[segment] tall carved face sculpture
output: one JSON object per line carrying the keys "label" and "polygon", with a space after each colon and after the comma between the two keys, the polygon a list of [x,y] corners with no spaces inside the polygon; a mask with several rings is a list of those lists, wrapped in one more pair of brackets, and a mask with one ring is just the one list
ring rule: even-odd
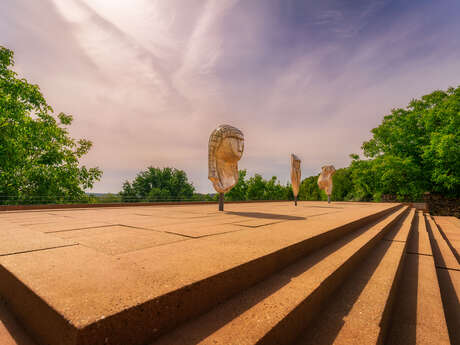
{"label": "tall carved face sculpture", "polygon": [[318,179],[318,184],[319,188],[324,190],[329,197],[332,193],[333,186],[333,182],[332,177],[336,171],[333,165],[328,165],[330,166],[324,166],[322,167],[322,171]]}
{"label": "tall carved face sculpture", "polygon": [[220,125],[210,134],[208,149],[208,177],[211,181],[215,189],[218,193],[225,193],[235,186],[238,181],[238,161],[242,158],[244,147],[244,134],[238,129],[228,125]]}
{"label": "tall carved face sculpture", "polygon": [[300,164],[301,166],[301,161],[295,154],[291,154],[291,178],[292,186],[294,197],[297,197],[299,191],[301,180],[301,169]]}

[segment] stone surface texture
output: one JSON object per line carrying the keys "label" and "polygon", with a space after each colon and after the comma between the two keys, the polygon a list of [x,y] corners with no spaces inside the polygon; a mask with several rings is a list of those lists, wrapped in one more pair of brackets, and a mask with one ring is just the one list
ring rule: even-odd
{"label": "stone surface texture", "polygon": [[289,202],[227,204],[226,212],[218,212],[213,205],[191,205],[72,209],[0,212],[0,345],[77,345],[114,344],[118,345],[267,344],[456,344],[459,339],[459,313],[460,273],[453,254],[458,236],[457,220],[444,217],[435,218],[397,204],[300,202],[296,208]]}

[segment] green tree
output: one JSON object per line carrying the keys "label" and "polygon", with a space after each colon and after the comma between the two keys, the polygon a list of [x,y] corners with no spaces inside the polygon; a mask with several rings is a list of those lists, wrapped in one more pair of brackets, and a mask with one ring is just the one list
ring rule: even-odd
{"label": "green tree", "polygon": [[276,176],[272,176],[271,180],[265,181],[264,200],[286,200],[293,199],[292,189],[290,185],[286,186],[281,185]]}
{"label": "green tree", "polygon": [[[460,87],[450,88],[446,91],[435,91],[416,100],[412,100],[405,109],[393,109],[390,115],[385,116],[381,125],[372,130],[373,138],[362,145],[365,156],[372,159],[372,163],[367,163],[376,174],[377,182],[370,193],[384,193],[391,191],[402,197],[417,199],[425,191],[442,193],[446,195],[460,196]],[[361,163],[357,163],[353,169],[359,169]],[[354,175],[359,175],[357,170]]]}
{"label": "green tree", "polygon": [[304,179],[301,184],[299,190],[299,200],[315,201],[320,200],[327,200],[326,194],[321,190],[319,188],[317,183],[319,174],[315,176],[311,176]]}
{"label": "green tree", "polygon": [[380,201],[382,194],[387,194],[396,196],[400,200],[414,200],[418,199],[423,188],[420,169],[409,157],[403,158],[391,155],[383,155],[371,160],[354,160],[351,165],[352,176],[355,192],[355,198],[359,200],[369,200]]}
{"label": "green tree", "polygon": [[125,181],[120,194],[123,202],[154,201],[169,201],[192,200],[194,196],[195,189],[189,181],[185,172],[174,168],[167,167],[162,169],[160,168],[148,167],[147,170],[139,172],[133,182]]}
{"label": "green tree", "polygon": [[85,139],[76,140],[71,138],[66,127],[72,123],[72,116],[61,113],[55,117],[53,110],[46,102],[37,85],[30,84],[24,79],[20,79],[12,69],[14,65],[13,52],[0,45],[0,204],[17,203],[70,202],[86,200],[85,189],[92,187],[95,181],[99,180],[102,174],[99,168],[88,168],[79,165],[79,159],[90,150],[92,143]]}
{"label": "green tree", "polygon": [[229,201],[242,201],[247,200],[248,196],[247,197],[248,187],[248,183],[246,180],[247,171],[245,170],[239,170],[239,178],[237,183],[229,192],[225,194],[225,199]]}
{"label": "green tree", "polygon": [[250,200],[264,200],[265,188],[266,182],[262,177],[260,174],[256,174],[248,180],[247,199]]}
{"label": "green tree", "polygon": [[274,176],[269,180],[265,180],[260,174],[256,174],[247,181],[247,200],[284,200],[293,199],[292,189],[290,185],[285,186],[281,185],[276,176]]}
{"label": "green tree", "polygon": [[347,201],[353,199],[353,194],[354,188],[352,180],[352,172],[350,168],[343,168],[337,169],[333,177],[333,188],[332,192],[331,199],[335,201]]}

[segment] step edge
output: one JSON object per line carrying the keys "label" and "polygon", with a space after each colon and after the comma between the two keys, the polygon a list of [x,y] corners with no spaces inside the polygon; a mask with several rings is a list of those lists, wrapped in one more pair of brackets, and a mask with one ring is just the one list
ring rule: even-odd
{"label": "step edge", "polygon": [[[392,228],[398,221],[402,217],[406,214],[409,208],[405,207],[399,214],[393,213],[388,216],[396,216],[367,242],[350,256],[342,265],[335,270],[308,296],[295,308],[279,322],[262,338],[256,344],[271,344],[288,345],[295,341],[300,333],[306,328],[311,321],[312,317],[323,307],[327,297],[333,294],[340,286],[346,278],[345,278],[367,255]],[[273,332],[280,332],[280,328],[283,328],[282,322],[288,322],[288,319],[296,319],[294,313],[301,314],[309,313],[311,318],[304,318],[305,321],[295,329],[280,335],[270,334]],[[312,299],[310,308],[308,308],[308,302],[304,305],[308,299]],[[306,310],[312,308],[314,312]]]}

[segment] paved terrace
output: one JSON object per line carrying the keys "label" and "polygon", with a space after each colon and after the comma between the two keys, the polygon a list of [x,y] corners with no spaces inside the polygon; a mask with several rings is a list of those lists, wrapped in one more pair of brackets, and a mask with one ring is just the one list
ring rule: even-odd
{"label": "paved terrace", "polygon": [[[213,305],[219,298],[219,280],[208,281],[212,286],[209,303],[205,301],[193,302],[193,293],[187,295],[188,287],[215,276],[286,248],[294,248],[299,243],[343,226],[394,208],[397,204],[347,203],[300,202],[298,207],[286,202],[226,204],[224,212],[217,212],[217,205],[191,205],[15,211],[0,213],[0,279],[8,276],[8,284],[0,283],[0,295],[6,296],[10,306],[33,334],[56,343],[74,343],[75,330],[87,329],[90,335],[93,327],[123,328],[126,322],[142,323],[145,314],[127,312],[133,308],[141,306],[161,296],[178,297],[173,292],[183,289],[182,295],[192,302],[183,308],[200,308],[199,303]],[[174,322],[164,314],[155,316],[164,324]],[[261,278],[248,275],[245,279],[249,285]],[[236,291],[242,288],[239,277],[235,284]],[[279,268],[274,257],[273,268],[271,272]],[[50,340],[50,325],[55,331]]]}

